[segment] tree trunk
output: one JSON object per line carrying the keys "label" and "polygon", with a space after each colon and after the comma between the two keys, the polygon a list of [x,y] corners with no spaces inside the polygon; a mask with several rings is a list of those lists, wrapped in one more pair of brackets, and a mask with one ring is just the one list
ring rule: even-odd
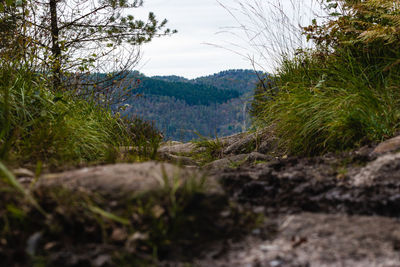
{"label": "tree trunk", "polygon": [[59,90],[61,83],[61,49],[59,43],[59,31],[57,15],[57,1],[59,0],[49,0],[50,7],[51,23],[51,31],[52,45],[51,50],[53,58],[52,69],[53,79],[52,84],[53,82],[53,89],[55,90]]}

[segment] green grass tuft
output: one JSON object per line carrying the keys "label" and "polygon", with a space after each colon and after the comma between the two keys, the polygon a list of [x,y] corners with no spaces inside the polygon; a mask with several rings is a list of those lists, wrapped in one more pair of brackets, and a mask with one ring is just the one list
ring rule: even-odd
{"label": "green grass tuft", "polygon": [[68,94],[60,92],[55,94],[46,85],[46,79],[42,78],[40,74],[31,72],[23,68],[16,69],[2,65],[0,73],[0,159],[22,163],[42,161],[48,164],[56,164],[98,162],[115,162],[118,155],[119,148],[125,146],[136,146],[141,148],[135,154],[148,158],[153,157],[160,141],[159,133],[150,125],[145,128],[146,123],[137,120],[133,121],[124,120],[112,114],[110,110],[103,108],[87,99],[79,99]]}
{"label": "green grass tuft", "polygon": [[[343,14],[335,15],[319,27],[314,20],[313,25],[303,29],[309,38],[315,42],[316,48],[312,50],[299,50],[293,58],[283,58],[282,63],[272,80],[273,86],[258,87],[252,107],[255,125],[260,126],[272,126],[280,141],[280,147],[292,154],[302,154],[311,155],[353,148],[372,142],[378,142],[393,136],[400,130],[400,69],[399,65],[400,55],[398,43],[392,40],[400,40],[397,32],[383,31],[378,33],[379,27],[388,28],[398,17],[399,8],[393,6],[393,2],[385,0],[375,4],[382,5],[383,12],[374,12],[374,2],[368,1],[357,4],[350,1],[334,0],[345,7]],[[350,11],[353,15],[347,16]]]}

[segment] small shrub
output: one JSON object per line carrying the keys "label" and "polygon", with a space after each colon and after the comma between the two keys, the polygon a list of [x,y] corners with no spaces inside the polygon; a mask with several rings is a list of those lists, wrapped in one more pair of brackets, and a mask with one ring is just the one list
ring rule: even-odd
{"label": "small shrub", "polygon": [[198,160],[201,164],[205,164],[221,158],[223,153],[223,148],[224,146],[220,139],[217,136],[215,139],[211,139],[200,135],[198,140],[193,141],[196,146],[199,150],[199,152],[193,155],[194,159]]}
{"label": "small shrub", "polygon": [[158,147],[163,139],[162,133],[155,127],[154,123],[143,120],[137,117],[130,118],[124,118],[123,122],[128,131],[129,137],[130,135],[131,145],[135,147],[136,151],[142,158],[147,159],[155,159],[157,154]]}

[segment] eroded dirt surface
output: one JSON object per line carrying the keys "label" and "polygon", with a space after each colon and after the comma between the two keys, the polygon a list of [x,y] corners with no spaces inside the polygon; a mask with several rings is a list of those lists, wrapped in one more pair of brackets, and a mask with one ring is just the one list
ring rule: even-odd
{"label": "eroded dirt surface", "polygon": [[264,163],[244,166],[235,169],[213,170],[212,175],[221,182],[231,198],[243,204],[245,208],[261,211],[265,217],[259,228],[240,242],[226,242],[220,246],[221,254],[211,254],[195,263],[200,266],[400,266],[400,154],[395,153],[377,154],[372,146],[355,151],[338,154],[329,154],[320,157],[306,158],[291,157],[278,159]]}
{"label": "eroded dirt surface", "polygon": [[226,244],[224,248],[226,252],[221,255],[211,255],[207,258],[197,261],[195,265],[200,266],[285,266],[297,267],[304,266],[350,266],[355,267],[378,266],[399,266],[400,260],[400,225],[398,219],[373,216],[352,216],[340,214],[308,213],[301,213],[293,215],[283,215],[266,218],[266,221],[277,223],[277,233],[269,238],[266,236],[262,237],[263,229],[256,231],[250,236],[246,237],[243,241],[231,244]]}
{"label": "eroded dirt surface", "polygon": [[345,155],[310,158],[292,158],[279,160],[255,166],[229,170],[215,174],[222,182],[224,186],[231,196],[243,203],[250,203],[254,205],[262,205],[266,207],[268,213],[291,213],[303,211],[312,212],[337,213],[368,215],[378,215],[396,217],[400,215],[400,156],[384,156],[375,160],[375,156],[369,156],[365,154],[354,153]]}

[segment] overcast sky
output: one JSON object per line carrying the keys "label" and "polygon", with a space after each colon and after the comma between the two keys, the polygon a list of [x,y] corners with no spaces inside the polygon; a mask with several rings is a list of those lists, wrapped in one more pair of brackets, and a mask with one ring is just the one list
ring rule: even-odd
{"label": "overcast sky", "polygon": [[238,26],[236,22],[225,9],[220,6],[216,0],[144,0],[144,6],[136,10],[142,15],[152,10],[159,19],[165,18],[169,20],[168,27],[179,31],[174,36],[157,38],[142,47],[143,57],[139,66],[139,70],[148,76],[157,75],[177,75],[192,78],[202,76],[229,69],[244,69],[251,68],[249,61],[234,53],[226,50],[205,44],[210,43],[218,45],[222,45],[227,42],[237,42],[238,39],[227,33],[217,33],[222,31],[226,31],[226,27]]}

